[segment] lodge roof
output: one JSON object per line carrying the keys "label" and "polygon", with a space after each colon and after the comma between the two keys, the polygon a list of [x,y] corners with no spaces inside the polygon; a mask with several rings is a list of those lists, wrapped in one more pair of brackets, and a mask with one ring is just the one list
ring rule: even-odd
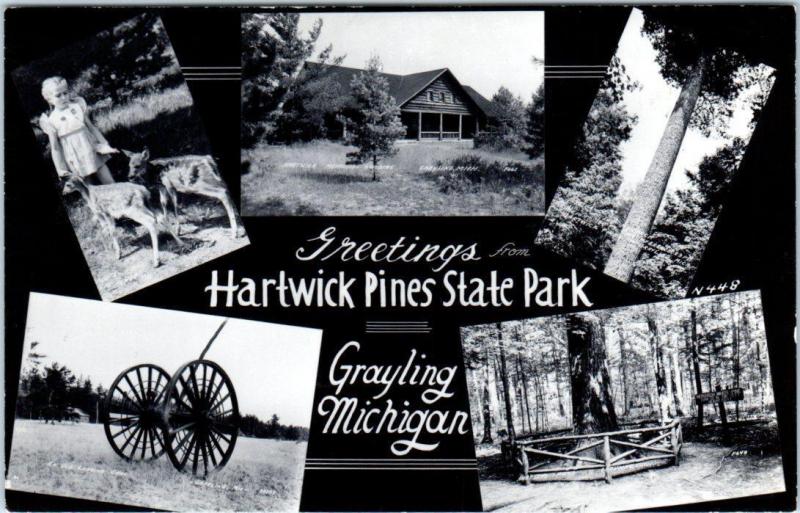
{"label": "lodge roof", "polygon": [[[400,107],[415,97],[429,85],[442,75],[448,72],[480,110],[488,117],[494,117],[494,109],[492,102],[470,87],[460,83],[448,68],[442,68],[405,75],[392,74],[382,72],[378,73],[386,79],[389,85],[389,93],[396,101]],[[341,86],[343,91],[349,91],[352,79],[358,74],[364,71],[363,69],[309,62],[305,64],[310,67],[315,66],[324,66],[333,80]]]}

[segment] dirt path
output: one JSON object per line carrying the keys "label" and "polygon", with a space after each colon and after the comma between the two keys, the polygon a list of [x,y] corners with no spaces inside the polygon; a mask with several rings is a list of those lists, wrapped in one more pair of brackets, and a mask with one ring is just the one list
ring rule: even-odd
{"label": "dirt path", "polygon": [[682,450],[680,467],[671,466],[616,478],[609,485],[602,481],[534,483],[526,486],[506,480],[481,480],[481,491],[484,510],[511,513],[554,511],[573,511],[600,512],[630,510],[691,503],[780,492],[785,490],[781,456],[728,456],[719,467],[723,457],[730,453],[731,449],[707,444],[686,443]]}

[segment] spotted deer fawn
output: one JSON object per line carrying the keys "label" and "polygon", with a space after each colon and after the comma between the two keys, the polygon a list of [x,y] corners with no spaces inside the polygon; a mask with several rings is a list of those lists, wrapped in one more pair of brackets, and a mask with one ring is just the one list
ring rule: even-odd
{"label": "spotted deer fawn", "polygon": [[244,230],[237,225],[233,202],[211,156],[186,156],[154,159],[150,160],[149,150],[145,149],[141,152],[122,151],[129,157],[129,167],[128,180],[142,185],[153,191],[157,191],[164,216],[167,217],[168,205],[172,205],[177,232],[180,233],[180,226],[178,216],[178,192],[185,194],[192,194],[214,198],[220,201],[225,209],[230,223],[231,237],[235,238],[243,234]]}
{"label": "spotted deer fawn", "polygon": [[[124,182],[101,185],[89,185],[80,177],[74,175],[65,182],[62,193],[65,195],[74,192],[79,193],[91,211],[93,217],[110,238],[117,259],[121,259],[121,250],[116,234],[116,220],[127,218],[145,227],[149,233],[151,238],[153,254],[152,266],[157,268],[160,264],[158,242],[158,229],[161,224],[155,211],[149,206],[150,194],[146,188],[140,185]],[[166,230],[179,244],[184,245],[182,241],[170,226]]]}

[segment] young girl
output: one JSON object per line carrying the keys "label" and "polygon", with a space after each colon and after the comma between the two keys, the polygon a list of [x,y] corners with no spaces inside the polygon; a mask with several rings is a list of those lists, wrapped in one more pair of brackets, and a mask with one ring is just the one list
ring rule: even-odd
{"label": "young girl", "polygon": [[85,179],[91,183],[100,184],[114,183],[114,180],[106,164],[111,154],[119,152],[110,146],[105,138],[89,119],[85,100],[79,97],[71,98],[66,80],[58,76],[45,79],[42,84],[42,96],[51,106],[51,110],[41,115],[39,121],[41,129],[48,135],[53,162],[60,177],[66,177],[73,174]]}

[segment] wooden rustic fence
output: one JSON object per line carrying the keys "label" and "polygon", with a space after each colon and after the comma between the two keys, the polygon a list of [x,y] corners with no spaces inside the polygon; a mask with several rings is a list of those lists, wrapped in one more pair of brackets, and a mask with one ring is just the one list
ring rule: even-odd
{"label": "wooden rustic fence", "polygon": [[[522,440],[515,442],[517,461],[521,469],[521,479],[525,484],[529,483],[532,476],[593,470],[601,470],[606,482],[610,483],[615,469],[640,463],[662,461],[678,465],[680,452],[683,442],[682,430],[680,419],[666,425],[592,434],[561,436],[539,439]],[[581,455],[591,450],[593,455]]]}

